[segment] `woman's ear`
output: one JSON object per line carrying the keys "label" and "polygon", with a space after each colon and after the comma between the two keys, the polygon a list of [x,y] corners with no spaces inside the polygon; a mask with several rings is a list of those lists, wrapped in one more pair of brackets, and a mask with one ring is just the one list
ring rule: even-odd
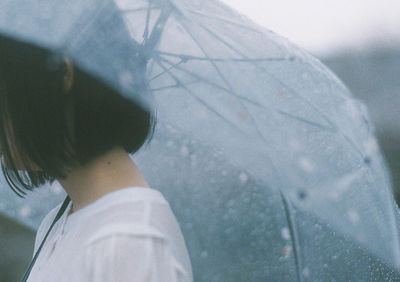
{"label": "woman's ear", "polygon": [[66,94],[69,93],[70,90],[73,84],[73,66],[71,60],[66,57],[64,57],[63,60],[63,77],[64,91]]}

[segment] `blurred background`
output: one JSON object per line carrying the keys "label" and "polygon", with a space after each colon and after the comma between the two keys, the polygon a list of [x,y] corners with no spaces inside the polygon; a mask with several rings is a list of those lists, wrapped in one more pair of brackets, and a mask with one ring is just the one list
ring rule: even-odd
{"label": "blurred background", "polygon": [[[256,0],[222,0],[228,5],[255,22],[276,33],[287,38],[319,59],[331,69],[347,86],[357,99],[361,100],[368,106],[371,119],[374,124],[376,135],[392,176],[393,190],[397,203],[400,204],[400,40],[400,0],[353,0],[349,1],[341,0],[305,0],[301,1],[289,0],[274,1]],[[12,219],[12,215],[17,212],[27,214],[31,218],[35,218],[35,212],[24,209],[17,211],[10,210],[5,214],[0,213],[0,281],[19,281],[32,257],[34,240],[36,229],[33,225],[27,226],[21,224]],[[45,196],[56,205],[61,199],[48,194]],[[2,210],[9,210],[5,206]]]}

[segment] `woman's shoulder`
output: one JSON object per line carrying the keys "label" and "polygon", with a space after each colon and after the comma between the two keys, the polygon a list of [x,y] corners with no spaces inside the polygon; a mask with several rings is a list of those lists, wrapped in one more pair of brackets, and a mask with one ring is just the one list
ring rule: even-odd
{"label": "woman's shoulder", "polygon": [[91,236],[85,236],[87,244],[108,236],[120,235],[145,236],[167,240],[174,236],[173,232],[180,232],[179,224],[169,204],[162,194],[157,190],[150,188],[133,188],[131,189],[124,189],[109,194],[92,206],[90,211],[83,217],[80,224],[82,229],[86,229],[88,233],[90,232]]}
{"label": "woman's shoulder", "polygon": [[147,188],[140,190],[133,189],[120,192],[103,199],[103,203],[100,203],[95,211],[89,215],[81,222],[80,227],[81,232],[78,237],[81,239],[83,249],[95,249],[108,250],[120,246],[134,246],[142,244],[150,246],[147,251],[153,250],[158,246],[158,251],[163,250],[168,250],[169,255],[169,259],[175,261],[177,269],[181,269],[183,273],[189,273],[186,275],[191,275],[191,269],[190,260],[185,241],[180,226],[176,217],[168,202],[159,191]]}

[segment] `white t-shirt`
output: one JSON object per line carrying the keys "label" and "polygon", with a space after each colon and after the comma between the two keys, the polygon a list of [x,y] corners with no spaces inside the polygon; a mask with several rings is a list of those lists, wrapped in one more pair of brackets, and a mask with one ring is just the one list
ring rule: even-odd
{"label": "white t-shirt", "polygon": [[[55,281],[60,282],[100,282],[151,281],[158,282],[193,281],[192,267],[184,239],[177,221],[168,203],[161,193],[155,189],[143,187],[129,187],[106,194],[89,205],[69,215],[73,202],[68,203],[67,209],[53,227],[31,271],[28,281],[33,282]],[[62,203],[49,212],[43,220],[36,235],[34,254],[35,254]]]}

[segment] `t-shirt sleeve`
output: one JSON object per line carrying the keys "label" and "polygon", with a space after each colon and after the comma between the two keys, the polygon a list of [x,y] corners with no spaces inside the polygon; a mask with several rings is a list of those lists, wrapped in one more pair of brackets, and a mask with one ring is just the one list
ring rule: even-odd
{"label": "t-shirt sleeve", "polygon": [[87,245],[76,261],[71,272],[73,276],[70,281],[85,282],[107,282],[111,281],[128,282],[157,282],[161,281],[170,282],[179,282],[188,281],[182,267],[177,262],[171,253],[168,243],[164,238],[141,235],[114,234],[104,237]]}

